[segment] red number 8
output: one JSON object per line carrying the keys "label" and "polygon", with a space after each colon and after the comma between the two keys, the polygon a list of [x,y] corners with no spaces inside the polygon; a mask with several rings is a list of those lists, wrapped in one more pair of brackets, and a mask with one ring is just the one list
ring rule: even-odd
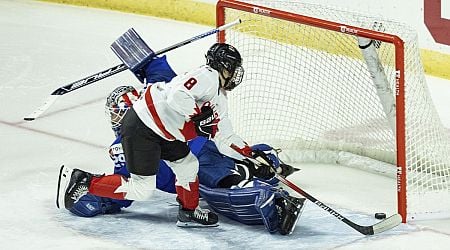
{"label": "red number 8", "polygon": [[191,77],[191,78],[188,79],[184,84],[184,85],[188,90],[192,90],[191,89],[197,82],[197,80],[196,79]]}

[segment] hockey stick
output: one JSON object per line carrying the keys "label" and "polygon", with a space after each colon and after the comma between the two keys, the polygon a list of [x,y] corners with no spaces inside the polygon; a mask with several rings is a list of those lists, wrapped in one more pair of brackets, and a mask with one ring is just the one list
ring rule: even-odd
{"label": "hockey stick", "polygon": [[[395,214],[373,225],[368,226],[364,226],[356,224],[325,204],[318,200],[308,193],[293,183],[276,173],[275,171],[275,176],[278,180],[312,202],[338,219],[349,226],[356,230],[362,234],[367,235],[372,235],[380,233],[386,231],[395,227],[401,223],[402,219],[400,214]],[[273,164],[269,164],[271,162],[263,152],[256,152],[255,159],[248,158],[250,160],[268,166],[275,170]]]}
{"label": "hockey stick", "polygon": [[[121,64],[100,72],[71,83],[61,87],[52,92],[50,96],[46,100],[43,105],[39,107],[29,115],[24,117],[24,120],[29,121],[33,121],[45,112],[56,100],[60,96],[66,94],[82,87],[86,86],[103,79],[128,69],[125,64]],[[156,52],[153,56],[149,57],[148,60],[155,56],[157,56],[170,51],[206,37],[224,30],[241,23],[240,19],[235,21],[224,25],[206,32],[183,41],[161,50]]]}

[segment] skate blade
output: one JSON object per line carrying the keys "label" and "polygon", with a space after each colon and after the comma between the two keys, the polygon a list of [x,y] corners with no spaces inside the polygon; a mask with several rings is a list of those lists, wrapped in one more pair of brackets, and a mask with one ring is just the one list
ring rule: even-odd
{"label": "skate blade", "polygon": [[179,227],[188,228],[195,228],[212,227],[216,227],[220,225],[218,223],[207,225],[205,225],[193,222],[185,222],[177,221],[176,225]]}
{"label": "skate blade", "polygon": [[64,202],[65,196],[65,191],[66,189],[69,184],[72,170],[62,165],[60,169],[60,171],[58,181],[57,191],[56,204],[57,208],[63,208],[65,205],[65,200]]}

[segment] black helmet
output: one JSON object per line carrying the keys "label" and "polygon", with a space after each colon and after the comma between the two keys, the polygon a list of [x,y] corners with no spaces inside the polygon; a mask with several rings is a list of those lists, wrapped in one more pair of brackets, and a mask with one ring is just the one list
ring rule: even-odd
{"label": "black helmet", "polygon": [[[223,87],[226,90],[231,90],[241,83],[243,77],[244,71],[242,67],[242,59],[240,54],[237,49],[230,45],[225,43],[216,43],[207,51],[206,58],[206,64],[219,72],[225,80]],[[227,70],[228,74],[228,78],[224,76],[224,70]]]}

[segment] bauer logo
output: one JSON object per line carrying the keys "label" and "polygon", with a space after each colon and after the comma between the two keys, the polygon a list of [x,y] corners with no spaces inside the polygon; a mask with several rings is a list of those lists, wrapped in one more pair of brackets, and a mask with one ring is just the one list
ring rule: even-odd
{"label": "bauer logo", "polygon": [[348,27],[343,25],[344,26],[340,26],[340,31],[344,33],[355,34],[359,33],[358,32],[358,30],[351,28]]}
{"label": "bauer logo", "polygon": [[396,70],[395,74],[396,80],[395,89],[396,87],[396,95],[398,96],[400,93],[400,82],[401,72],[400,70]]}
{"label": "bauer logo", "polygon": [[402,185],[401,178],[400,178],[402,175],[402,168],[403,167],[399,166],[397,168],[397,192],[401,192],[402,190]]}
{"label": "bauer logo", "polygon": [[253,12],[256,14],[268,15],[268,17],[271,13],[271,11],[269,10],[264,9],[257,7],[253,7]]}

